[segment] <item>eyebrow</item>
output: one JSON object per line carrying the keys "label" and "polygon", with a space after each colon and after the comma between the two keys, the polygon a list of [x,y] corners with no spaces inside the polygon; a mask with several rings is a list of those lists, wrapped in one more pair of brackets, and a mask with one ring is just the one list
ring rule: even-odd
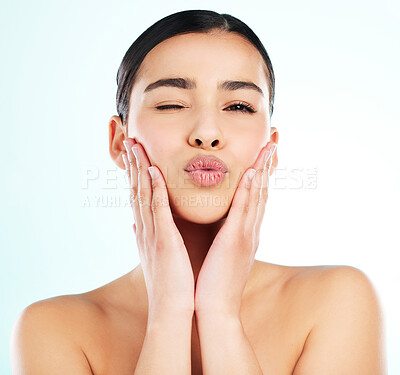
{"label": "eyebrow", "polygon": [[[196,88],[196,84],[194,80],[181,78],[167,78],[158,80],[150,84],[145,88],[144,93],[146,93],[160,87],[174,87],[184,89],[192,89]],[[231,91],[242,89],[249,89],[254,90],[258,92],[263,96],[265,96],[261,88],[252,82],[248,81],[228,80],[226,81],[218,82],[217,89]]]}

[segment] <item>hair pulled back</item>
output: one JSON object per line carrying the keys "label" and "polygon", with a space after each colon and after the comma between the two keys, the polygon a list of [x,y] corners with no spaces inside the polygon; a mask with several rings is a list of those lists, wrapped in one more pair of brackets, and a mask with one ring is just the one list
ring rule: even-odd
{"label": "hair pulled back", "polygon": [[266,50],[261,42],[254,32],[242,21],[228,14],[220,14],[216,12],[207,10],[186,10],[169,15],[159,20],[142,33],[133,43],[126,52],[123,58],[117,73],[117,89],[116,100],[117,112],[122,121],[123,125],[126,125],[129,113],[129,104],[130,94],[136,78],[138,70],[147,53],[160,43],[167,39],[177,35],[191,33],[205,33],[217,30],[236,33],[246,38],[260,53],[265,63],[268,74],[270,115],[272,116],[275,91],[275,78],[271,62]]}

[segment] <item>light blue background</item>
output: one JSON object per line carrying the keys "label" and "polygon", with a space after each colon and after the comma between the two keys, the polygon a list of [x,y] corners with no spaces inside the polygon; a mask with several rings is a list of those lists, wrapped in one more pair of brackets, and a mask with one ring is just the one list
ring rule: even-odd
{"label": "light blue background", "polygon": [[[400,347],[400,322],[398,255],[400,249],[398,235],[400,202],[399,147],[399,65],[400,9],[395,1],[219,1],[152,1],[2,1],[0,5],[0,27],[1,195],[0,251],[1,265],[0,374],[10,374],[9,341],[12,325],[23,308],[36,301],[58,295],[80,293],[99,287],[130,271],[139,263],[132,226],[133,219],[130,207],[123,205],[127,192],[122,171],[116,169],[108,153],[108,119],[115,114],[116,74],[123,55],[139,34],[156,21],[168,14],[187,9],[209,9],[234,15],[248,24],[262,40],[270,55],[276,74],[276,103],[272,123],[280,131],[279,154],[280,179],[272,180],[257,258],[264,261],[288,265],[346,264],[360,268],[370,277],[380,297],[385,316],[388,363],[391,374],[400,373]],[[293,178],[298,173],[316,178],[316,187],[306,187]],[[120,199],[118,207],[112,207],[112,199]],[[98,196],[104,205],[95,206]]]}

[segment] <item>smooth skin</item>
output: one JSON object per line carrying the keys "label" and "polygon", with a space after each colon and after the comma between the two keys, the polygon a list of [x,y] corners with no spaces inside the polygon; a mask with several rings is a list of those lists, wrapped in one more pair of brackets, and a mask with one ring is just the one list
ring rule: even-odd
{"label": "smooth skin", "polygon": [[163,177],[157,167],[153,167],[158,173],[158,177],[152,182],[148,170],[150,164],[144,149],[139,143],[132,147],[125,143],[128,157],[124,159],[131,185],[131,201],[135,222],[135,231],[139,254],[146,283],[149,300],[149,318],[150,322],[160,314],[188,313],[192,316],[194,309],[194,279],[189,257],[182,237],[174,222],[168,202],[167,188]]}
{"label": "smooth skin", "polygon": [[[136,234],[140,257],[149,297],[149,326],[155,321],[166,321],[170,315],[181,316],[184,322],[189,311],[191,320],[194,311],[199,324],[207,332],[210,327],[216,333],[215,322],[221,320],[219,327],[229,324],[225,337],[231,334],[233,343],[219,347],[219,357],[217,361],[212,345],[207,345],[202,354],[204,359],[203,370],[207,373],[263,373],[247,338],[241,329],[240,310],[243,292],[253,263],[259,240],[259,230],[263,216],[267,195],[268,174],[276,146],[275,142],[269,142],[260,152],[255,164],[244,173],[237,188],[228,217],[211,246],[197,280],[195,294],[193,273],[184,243],[174,222],[168,202],[167,186],[160,170],[155,166],[151,167],[143,146],[135,142],[134,147],[130,141],[124,141],[128,156],[123,158],[132,188],[132,203],[136,226]],[[190,371],[190,356],[182,356],[183,351],[176,351],[176,346],[167,345],[163,347],[155,334],[153,340],[146,340],[136,371],[140,373],[146,373],[150,360],[152,364],[152,373],[171,371],[184,374]],[[202,342],[217,342],[209,334],[204,334]],[[152,179],[147,172],[149,167],[154,175]],[[188,337],[184,337],[182,348],[190,348],[184,344]],[[162,352],[165,356],[158,355],[155,361],[154,354]]]}
{"label": "smooth skin", "polygon": [[[194,295],[194,286],[193,273],[183,240],[176,226],[170,209],[166,183],[161,171],[155,166],[151,166],[143,146],[132,140],[124,141],[128,156],[123,155],[124,161],[132,189],[132,204],[135,220],[135,229],[142,266],[145,264],[144,274],[147,282],[149,298],[155,305],[164,307],[168,310],[205,312],[215,314],[217,309],[233,316],[239,316],[241,299],[259,242],[259,232],[264,213],[267,196],[268,173],[276,146],[275,142],[269,142],[259,153],[256,163],[244,173],[238,186],[226,221],[217,235],[208,253],[196,283],[196,291]],[[169,263],[173,264],[168,270],[171,274],[163,275],[163,268]],[[153,180],[146,171],[150,166],[154,173]],[[226,268],[228,276],[220,274]],[[162,253],[164,248],[170,249],[166,254]],[[240,253],[233,253],[231,249],[237,249]],[[173,250],[179,255],[175,259]],[[231,258],[232,265],[226,266]]]}
{"label": "smooth skin", "polygon": [[[135,233],[141,262],[134,270],[114,281],[87,293],[56,297],[34,303],[26,308],[15,323],[11,340],[11,357],[14,374],[97,374],[211,374],[338,375],[382,375],[386,373],[383,345],[382,319],[377,296],[368,278],[360,271],[351,267],[286,267],[254,260],[268,189],[258,186],[257,174],[249,188],[245,181],[245,171],[252,167],[261,171],[264,147],[271,141],[278,144],[278,131],[270,125],[267,79],[261,56],[249,42],[234,33],[189,34],[173,37],[157,45],[144,59],[132,91],[127,125],[123,125],[119,116],[112,116],[109,123],[110,155],[120,168],[129,168],[135,223]],[[219,187],[209,188],[198,187],[184,180],[183,166],[197,154],[214,154],[225,161],[230,172]],[[162,87],[146,92],[145,87],[159,79],[170,77],[192,79],[196,85],[190,88]],[[253,81],[265,94],[249,89],[230,91],[219,88],[218,83],[225,80]],[[188,204],[193,196],[226,203],[199,206]],[[277,166],[277,149],[267,167],[270,176]],[[161,173],[153,182],[146,168],[151,165]],[[149,204],[157,194],[165,198],[159,206]],[[237,103],[248,103],[256,110],[252,114]],[[137,143],[138,157],[131,154],[134,139]]]}

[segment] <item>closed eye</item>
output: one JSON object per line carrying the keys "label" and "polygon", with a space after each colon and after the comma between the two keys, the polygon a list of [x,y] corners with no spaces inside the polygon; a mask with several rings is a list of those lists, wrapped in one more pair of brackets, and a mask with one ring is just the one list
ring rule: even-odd
{"label": "closed eye", "polygon": [[183,106],[175,105],[164,105],[155,107],[157,110],[163,110],[172,109],[176,108],[176,109],[180,108],[184,108]]}
{"label": "closed eye", "polygon": [[[245,103],[240,102],[232,104],[228,107],[227,108],[228,111],[240,112],[245,113],[254,113],[256,112],[254,108],[250,105],[249,105]],[[160,106],[157,106],[156,109],[159,110],[178,109],[185,108],[185,107],[178,105],[164,105]]]}

